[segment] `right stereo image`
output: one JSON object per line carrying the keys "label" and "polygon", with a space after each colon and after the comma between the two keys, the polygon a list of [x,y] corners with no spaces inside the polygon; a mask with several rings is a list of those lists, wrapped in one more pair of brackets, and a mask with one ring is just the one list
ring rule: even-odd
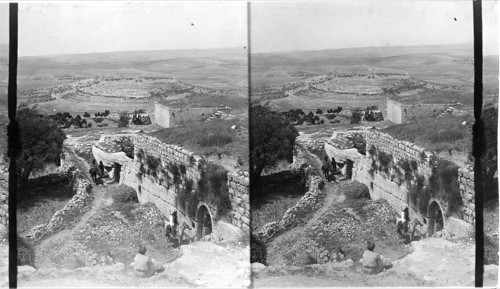
{"label": "right stereo image", "polygon": [[[478,46],[477,21],[472,1],[354,1],[348,2],[255,2],[249,3],[250,131],[250,178],[251,234],[250,238],[252,281],[253,287],[464,287],[477,286],[478,265],[482,270],[482,286],[496,286],[498,279],[499,214],[498,207],[497,138],[499,86],[498,2],[482,1],[482,30],[482,58],[477,58]],[[480,151],[473,147],[473,135],[479,109],[484,128]],[[482,187],[481,206],[477,206],[476,188]],[[482,75],[475,75],[478,62],[482,62]],[[479,209],[483,219],[476,220]],[[476,100],[482,93],[482,103]],[[477,173],[483,176],[478,183]]]}

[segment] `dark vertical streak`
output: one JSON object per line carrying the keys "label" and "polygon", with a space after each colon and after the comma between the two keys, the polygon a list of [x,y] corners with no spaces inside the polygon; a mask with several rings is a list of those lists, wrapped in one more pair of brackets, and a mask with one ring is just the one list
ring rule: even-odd
{"label": "dark vertical streak", "polygon": [[476,249],[475,272],[475,287],[483,287],[483,261],[484,257],[483,222],[483,184],[481,158],[483,154],[484,144],[484,124],[481,118],[482,107],[483,103],[482,98],[483,87],[482,82],[483,55],[482,38],[482,9],[481,0],[473,0],[474,32],[474,111],[475,123],[473,126],[473,155],[475,159],[474,168],[475,200],[475,227]]}
{"label": "dark vertical streak", "polygon": [[[247,1],[247,65],[248,69],[247,71],[248,99],[248,103],[249,137],[249,172],[253,172],[252,171],[252,167],[253,165],[251,156],[253,147],[252,142],[252,123],[251,119],[252,87],[251,76],[252,78],[251,59],[251,3]],[[250,216],[250,230],[249,228],[250,235],[248,236],[250,244],[252,241],[251,235],[252,233],[252,216],[251,212],[252,208],[252,199],[251,195],[252,187],[252,174],[250,173],[250,181],[249,186],[250,190],[249,194]],[[250,288],[253,288],[253,273],[250,276]],[[249,263],[251,263],[251,258],[252,254],[251,250],[252,246],[250,246],[250,255]]]}
{"label": "dark vertical streak", "polygon": [[8,91],[8,114],[10,122],[8,128],[8,156],[10,160],[9,169],[9,196],[8,200],[9,230],[9,288],[17,288],[17,235],[16,222],[17,224],[16,213],[17,180],[16,171],[16,158],[19,153],[19,141],[18,124],[16,120],[17,94],[17,74],[18,42],[18,3],[9,3],[9,68]]}

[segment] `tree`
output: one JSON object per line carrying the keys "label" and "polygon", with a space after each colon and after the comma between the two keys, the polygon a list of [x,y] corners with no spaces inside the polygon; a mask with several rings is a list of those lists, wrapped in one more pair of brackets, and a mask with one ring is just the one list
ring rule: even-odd
{"label": "tree", "polygon": [[36,108],[21,108],[17,114],[17,120],[19,124],[19,130],[21,145],[21,152],[17,160],[17,173],[19,177],[19,185],[22,186],[26,184],[31,173],[38,170],[43,169],[46,164],[53,163],[58,164],[60,160],[60,156],[62,149],[63,142],[66,137],[64,133],[52,119],[46,116],[40,114]]}
{"label": "tree", "polygon": [[119,116],[118,127],[126,127],[130,124],[129,123],[130,118],[127,113],[123,112]]}
{"label": "tree", "polygon": [[250,174],[253,184],[258,185],[263,169],[275,167],[279,161],[284,160],[292,161],[295,142],[298,132],[290,122],[283,116],[278,113],[273,111],[268,106],[254,105],[250,107],[251,124],[250,137],[250,155],[251,159]]}

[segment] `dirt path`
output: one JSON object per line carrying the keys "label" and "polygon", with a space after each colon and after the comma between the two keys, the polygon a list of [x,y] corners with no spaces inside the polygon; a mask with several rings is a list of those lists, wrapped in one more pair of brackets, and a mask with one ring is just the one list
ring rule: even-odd
{"label": "dirt path", "polygon": [[[339,183],[333,182],[326,182],[325,185],[326,197],[324,198],[322,207],[314,213],[313,217],[305,224],[294,228],[285,232],[272,240],[268,245],[268,261],[269,265],[282,265],[286,263],[281,249],[281,245],[299,239],[305,240],[305,233],[308,228],[312,226],[313,223],[317,222],[320,217],[329,210],[334,203],[340,203],[345,200],[345,196],[338,190],[339,186]],[[306,154],[309,164],[312,166],[316,173],[324,178],[324,176],[321,170],[322,162],[317,156],[311,153],[302,145],[300,146]]]}
{"label": "dirt path", "polygon": [[[69,228],[61,231],[43,240],[39,244],[35,246],[35,266],[38,268],[45,268],[56,267],[57,260],[53,260],[51,252],[52,248],[61,246],[65,244],[73,243],[73,237],[76,232],[81,229],[84,224],[98,211],[104,202],[104,197],[107,191],[106,187],[101,185],[97,186],[94,185],[90,194],[94,197],[89,211],[84,214],[80,219]],[[91,176],[87,173],[90,167],[82,158],[77,155],[70,146],[70,152],[77,163],[78,167],[86,177],[89,181]],[[73,144],[70,140],[69,145]]]}

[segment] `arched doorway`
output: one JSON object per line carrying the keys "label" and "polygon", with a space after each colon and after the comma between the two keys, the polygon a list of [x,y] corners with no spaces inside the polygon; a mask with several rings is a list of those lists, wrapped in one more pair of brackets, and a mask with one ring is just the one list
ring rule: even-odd
{"label": "arched doorway", "polygon": [[440,205],[439,204],[436,200],[430,202],[430,204],[428,208],[428,213],[429,221],[428,228],[429,236],[431,236],[436,232],[441,230],[444,229],[444,221],[443,212]]}
{"label": "arched doorway", "polygon": [[212,225],[212,219],[210,213],[210,212],[207,207],[203,204],[199,206],[199,207],[196,214],[196,239],[197,241],[203,238],[203,237],[212,233],[213,226]]}

